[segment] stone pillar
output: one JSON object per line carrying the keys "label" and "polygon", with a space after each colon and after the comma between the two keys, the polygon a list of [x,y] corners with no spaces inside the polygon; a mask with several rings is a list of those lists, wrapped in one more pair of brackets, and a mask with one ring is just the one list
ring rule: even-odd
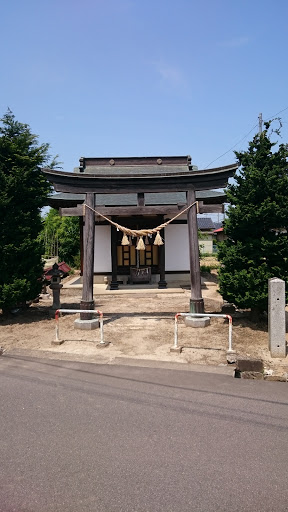
{"label": "stone pillar", "polygon": [[278,278],[272,278],[268,280],[268,322],[269,344],[269,348],[271,357],[283,358],[286,357],[286,333],[285,310],[285,281]]}
{"label": "stone pillar", "polygon": [[[189,240],[189,249],[190,271],[191,289],[190,308],[190,312],[197,313],[204,313],[204,302],[202,297],[201,286],[200,266],[199,253],[198,236],[197,213],[197,208],[196,204],[190,208],[187,213],[188,234]],[[187,191],[187,206],[195,202],[196,198],[194,188]]]}
{"label": "stone pillar", "polygon": [[59,283],[55,283],[51,282],[50,287],[52,290],[53,295],[53,299],[52,310],[56,310],[61,309],[60,296],[60,291],[63,286],[63,285]]}
{"label": "stone pillar", "polygon": [[61,274],[57,263],[54,263],[53,267],[52,268],[51,277],[50,288],[52,291],[53,295],[53,299],[52,310],[56,310],[61,308],[60,297],[60,291],[63,286],[61,283]]}

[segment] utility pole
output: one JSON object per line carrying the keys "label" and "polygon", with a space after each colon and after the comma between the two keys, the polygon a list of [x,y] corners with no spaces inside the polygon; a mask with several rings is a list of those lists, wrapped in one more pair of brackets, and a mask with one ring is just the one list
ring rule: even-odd
{"label": "utility pole", "polygon": [[260,113],[258,117],[259,123],[259,134],[262,134],[262,123],[263,125],[262,113]]}

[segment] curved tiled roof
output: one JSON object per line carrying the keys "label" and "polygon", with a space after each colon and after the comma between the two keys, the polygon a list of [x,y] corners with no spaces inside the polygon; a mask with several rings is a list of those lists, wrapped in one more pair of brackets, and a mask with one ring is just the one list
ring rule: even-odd
{"label": "curved tiled roof", "polygon": [[[96,205],[103,206],[137,206],[137,194],[133,193],[131,194],[96,194]],[[145,205],[165,205],[186,204],[186,196],[185,192],[175,192],[173,193],[149,193],[145,194]],[[49,205],[56,208],[74,206],[83,202],[84,202],[85,194],[56,193],[50,196],[48,200]],[[202,191],[196,191],[196,199],[208,204],[220,204],[226,201],[226,192],[209,190],[204,190]]]}

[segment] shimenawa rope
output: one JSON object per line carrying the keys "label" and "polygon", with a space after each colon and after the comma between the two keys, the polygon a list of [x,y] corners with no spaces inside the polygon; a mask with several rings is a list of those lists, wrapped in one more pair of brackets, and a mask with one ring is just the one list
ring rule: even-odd
{"label": "shimenawa rope", "polygon": [[154,241],[154,245],[163,245],[163,240],[160,234],[161,229],[163,229],[182,214],[189,210],[192,206],[196,204],[197,209],[197,213],[199,213],[198,201],[196,201],[191,204],[185,208],[181,210],[178,214],[171,219],[164,223],[154,228],[137,230],[128,228],[117,223],[113,221],[88,205],[84,202],[83,206],[91,210],[95,213],[100,216],[107,221],[112,225],[119,231],[123,232],[122,245],[131,245],[131,239],[129,242],[128,236],[137,237],[139,238],[136,248],[138,250],[145,250],[145,245],[143,240],[143,236],[152,235],[156,233],[156,236]]}

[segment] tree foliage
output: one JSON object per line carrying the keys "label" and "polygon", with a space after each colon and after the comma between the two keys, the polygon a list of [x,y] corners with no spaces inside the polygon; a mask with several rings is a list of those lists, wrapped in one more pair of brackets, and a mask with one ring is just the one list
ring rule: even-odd
{"label": "tree foliage", "polygon": [[16,121],[10,109],[1,120],[0,133],[0,260],[1,264],[0,279],[0,308],[4,309],[35,298],[41,289],[41,278],[43,269],[41,255],[41,246],[37,238],[41,228],[40,210],[47,202],[47,196],[51,189],[39,167],[49,162],[48,144],[39,144],[37,136],[31,133],[30,126]]}
{"label": "tree foliage", "polygon": [[[223,229],[229,239],[219,244],[218,257],[222,265],[219,275],[220,291],[224,299],[239,307],[267,311],[268,300],[268,279],[272,277],[278,277],[287,281],[288,275],[288,239],[287,235],[288,225],[288,168],[287,164],[288,148],[286,144],[279,144],[270,140],[273,132],[269,132],[271,122],[265,124],[265,129],[261,134],[257,134],[249,144],[248,151],[235,153],[240,165],[233,184],[228,185],[227,196],[229,203],[228,216]],[[280,131],[276,130],[276,134],[280,135]]]}
{"label": "tree foliage", "polygon": [[59,231],[61,228],[62,223],[62,219],[59,215],[58,211],[50,207],[43,220],[42,230],[39,236],[39,240],[41,241],[43,247],[42,252],[43,257],[47,259],[53,257],[58,256],[58,243]]}
{"label": "tree foliage", "polygon": [[80,238],[79,221],[78,217],[60,217],[59,212],[51,207],[44,219],[42,233],[41,231],[40,239],[43,245],[43,253],[46,258],[54,256],[59,256],[59,260],[63,260],[71,266],[80,267]]}

